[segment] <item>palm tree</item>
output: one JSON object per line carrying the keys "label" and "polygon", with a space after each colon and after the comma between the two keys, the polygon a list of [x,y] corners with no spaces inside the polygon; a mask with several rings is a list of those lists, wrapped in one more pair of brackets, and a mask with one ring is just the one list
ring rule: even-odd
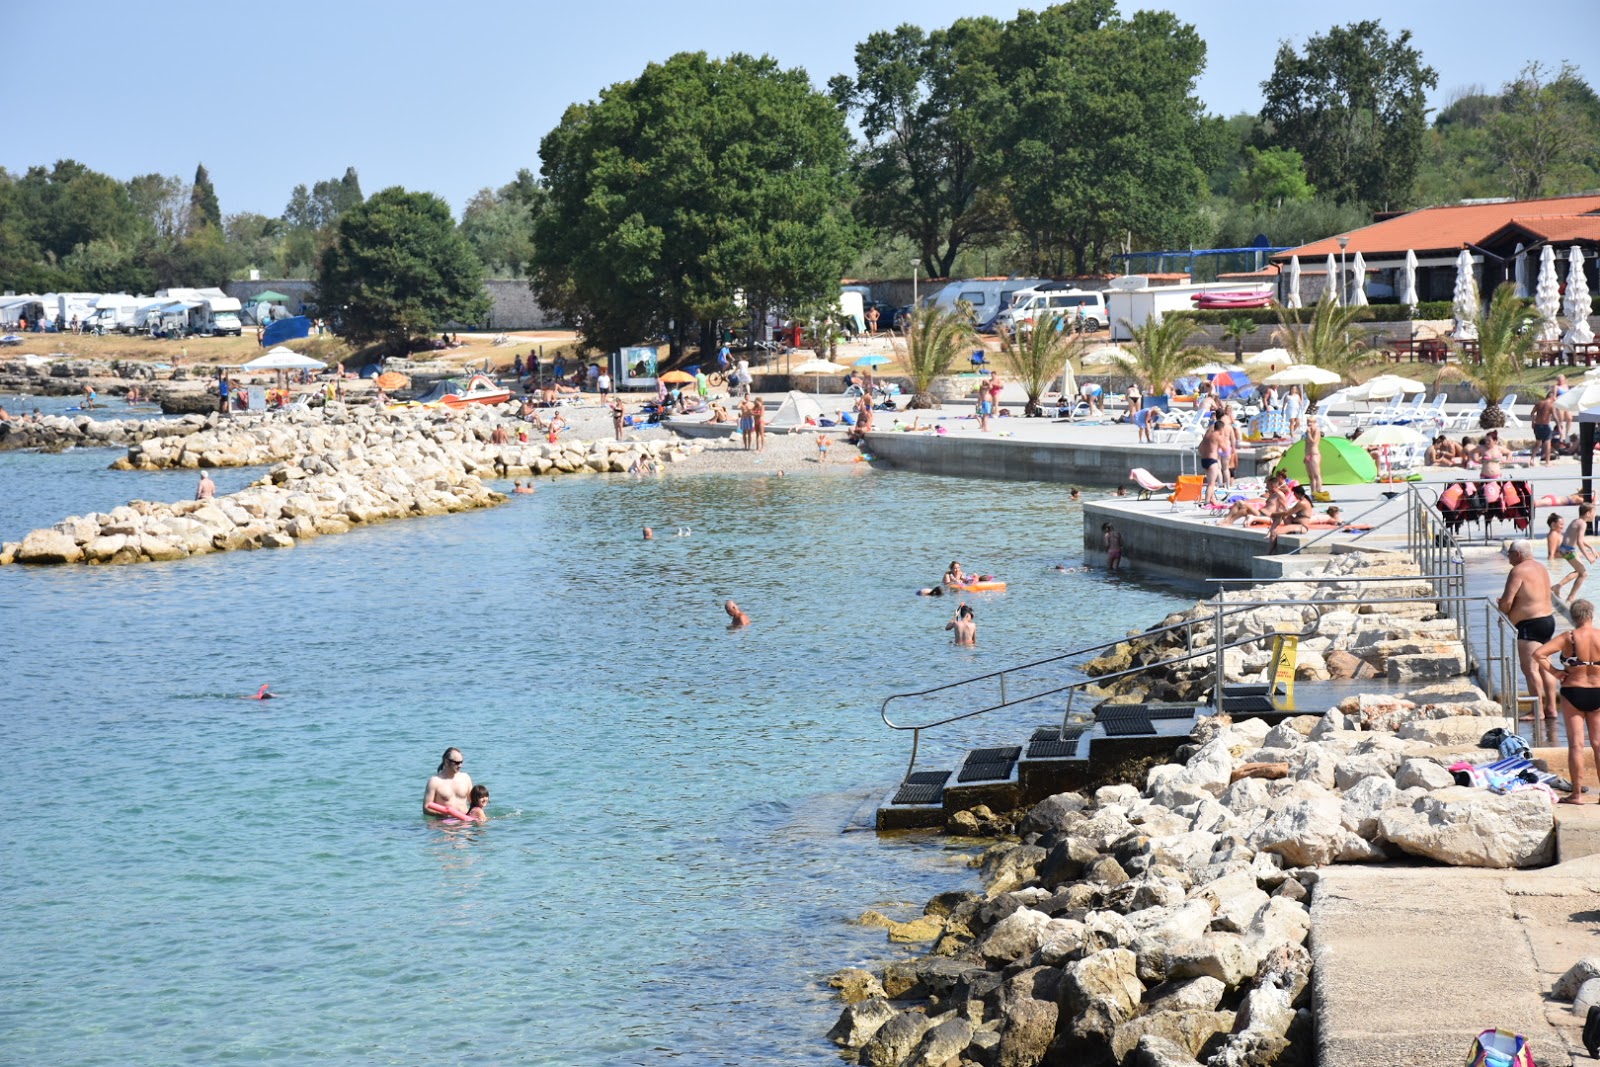
{"label": "palm tree", "polygon": [[934,380],[948,373],[957,356],[976,342],[976,335],[967,317],[958,310],[949,310],[930,306],[913,310],[905,322],[902,336],[893,341],[898,361],[905,369],[911,380],[914,395],[908,404],[909,408],[935,408],[940,406],[939,398],[930,393]]}
{"label": "palm tree", "polygon": [[1239,315],[1229,319],[1221,336],[1221,341],[1233,341],[1235,345],[1235,359],[1236,365],[1242,363],[1242,346],[1244,338],[1254,332],[1257,324],[1252,317]]}
{"label": "palm tree", "polygon": [[[1312,311],[1309,323],[1302,323],[1298,309],[1277,308],[1281,325],[1273,337],[1293,358],[1296,364],[1315,366],[1347,378],[1358,368],[1376,358],[1376,354],[1352,328],[1356,321],[1370,314],[1367,308],[1342,306],[1335,303],[1331,291],[1326,291]],[[1314,412],[1324,386],[1307,384],[1308,412]]]}
{"label": "palm tree", "polygon": [[1063,330],[1064,323],[1058,315],[1051,313],[1042,317],[1029,329],[1014,336],[1002,327],[1002,335],[1007,365],[1027,393],[1024,415],[1030,417],[1042,415],[1039,399],[1056,377],[1060,375],[1073,357],[1081,355],[1088,342],[1083,335]]}
{"label": "palm tree", "polygon": [[1188,344],[1198,329],[1191,317],[1184,313],[1169,313],[1159,319],[1153,316],[1136,328],[1125,318],[1121,325],[1131,336],[1128,354],[1113,357],[1112,361],[1120,370],[1136,379],[1147,395],[1157,395],[1165,392],[1171,381],[1210,356],[1212,351]]}
{"label": "palm tree", "polygon": [[1474,365],[1462,365],[1456,373],[1480,392],[1487,404],[1478,421],[1483,429],[1496,429],[1506,425],[1506,414],[1499,406],[1513,384],[1519,380],[1536,347],[1539,315],[1532,301],[1516,296],[1514,284],[1506,283],[1496,289],[1487,312],[1478,325],[1480,360]]}

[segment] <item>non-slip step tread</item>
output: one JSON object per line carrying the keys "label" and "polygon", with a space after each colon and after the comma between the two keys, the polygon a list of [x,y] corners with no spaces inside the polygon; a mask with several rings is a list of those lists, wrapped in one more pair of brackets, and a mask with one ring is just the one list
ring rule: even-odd
{"label": "non-slip step tread", "polygon": [[929,805],[941,803],[944,786],[951,776],[952,771],[922,771],[910,773],[902,783],[891,803],[898,805]]}
{"label": "non-slip step tread", "polygon": [[1101,726],[1107,737],[1141,736],[1153,735],[1157,733],[1147,708],[1141,705],[1112,705],[1097,710],[1097,717]]}
{"label": "non-slip step tread", "polygon": [[1031,760],[1067,758],[1077,757],[1079,737],[1088,729],[1087,725],[1076,724],[1064,727],[1050,726],[1041,726],[1034,731],[1027,747],[1027,758]]}
{"label": "non-slip step tread", "polygon": [[957,776],[958,782],[991,781],[1008,779],[1021,752],[1020,746],[1001,747],[973,750],[967,756]]}

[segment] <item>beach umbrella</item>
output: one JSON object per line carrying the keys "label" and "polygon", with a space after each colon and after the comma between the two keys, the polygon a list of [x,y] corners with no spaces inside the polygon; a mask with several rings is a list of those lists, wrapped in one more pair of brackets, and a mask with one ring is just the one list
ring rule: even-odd
{"label": "beach umbrella", "polygon": [[1580,382],[1574,385],[1556,399],[1556,407],[1564,411],[1574,412],[1600,406],[1600,368],[1596,368]]}
{"label": "beach umbrella", "polygon": [[1352,389],[1348,394],[1351,399],[1376,400],[1389,399],[1399,395],[1410,395],[1426,391],[1425,384],[1415,380],[1389,374],[1381,374]]}
{"label": "beach umbrella", "polygon": [[1299,308],[1303,306],[1300,292],[1301,272],[1301,266],[1298,256],[1292,256],[1289,264],[1287,285],[1286,308]]}
{"label": "beach umbrella", "polygon": [[1264,379],[1265,384],[1282,386],[1297,385],[1321,386],[1336,384],[1343,380],[1338,373],[1310,365],[1294,365],[1277,372]]}
{"label": "beach umbrella", "polygon": [[1236,369],[1230,369],[1218,374],[1212,378],[1212,384],[1221,399],[1228,399],[1243,391],[1252,387],[1251,381],[1247,374]]}
{"label": "beach umbrella", "polygon": [[825,373],[832,373],[849,369],[843,365],[822,358],[814,358],[790,369],[791,375],[797,374],[802,375],[809,374],[814,376],[814,392],[820,393],[820,376]]}
{"label": "beach umbrella", "polygon": [[1332,294],[1334,303],[1342,305],[1343,301],[1342,284],[1334,254],[1330,252],[1327,256],[1325,265],[1326,277],[1325,291]]}
{"label": "beach umbrella", "polygon": [[1514,258],[1514,274],[1515,292],[1518,297],[1525,299],[1529,298],[1527,254],[1523,243],[1519,242],[1515,245]]}
{"label": "beach umbrella", "polygon": [[1286,349],[1276,347],[1264,350],[1246,357],[1243,362],[1247,365],[1256,366],[1268,366],[1274,368],[1292,366],[1295,362],[1294,357]]}
{"label": "beach umbrella", "polygon": [[1463,247],[1456,261],[1457,275],[1453,294],[1452,311],[1455,321],[1455,328],[1450,336],[1460,340],[1476,340],[1478,336],[1477,325],[1480,303],[1472,258],[1469,251]]}
{"label": "beach umbrella", "polygon": [[1583,345],[1592,343],[1596,337],[1588,324],[1588,318],[1591,313],[1591,301],[1583,265],[1583,250],[1574,244],[1568,252],[1569,270],[1565,296],[1565,311],[1570,326],[1562,338],[1563,343],[1570,345]]}
{"label": "beach umbrella", "polygon": [[1191,375],[1202,375],[1210,378],[1228,371],[1229,367],[1213,362],[1200,365],[1191,369],[1187,373]]}
{"label": "beach umbrella", "polygon": [[1416,281],[1416,275],[1418,264],[1414,250],[1408,250],[1405,259],[1401,282],[1402,288],[1400,300],[1402,305],[1415,309],[1419,302]]}
{"label": "beach umbrella", "polygon": [[1555,265],[1554,247],[1548,244],[1542,249],[1540,268],[1535,291],[1535,305],[1539,315],[1538,337],[1540,341],[1549,342],[1559,341],[1561,334],[1559,319],[1561,308],[1561,293]]}
{"label": "beach umbrella", "polygon": [[290,297],[272,290],[268,290],[249,297],[243,302],[255,304],[262,303],[287,303]]}
{"label": "beach umbrella", "polygon": [[1375,427],[1362,433],[1356,443],[1365,448],[1379,448],[1386,479],[1391,475],[1390,451],[1392,447],[1410,448],[1427,443],[1427,437],[1409,426],[1389,424]]}
{"label": "beach umbrella", "polygon": [[241,365],[241,369],[251,371],[274,370],[324,369],[326,364],[313,358],[299,354],[283,346],[277,346],[263,355]]}
{"label": "beach umbrella", "polygon": [[[1372,484],[1377,478],[1377,467],[1372,458],[1361,445],[1342,437],[1324,436],[1318,453],[1321,460],[1321,481],[1328,485]],[[1277,465],[1299,482],[1309,482],[1309,476],[1304,463],[1305,441],[1303,437],[1285,453]]]}
{"label": "beach umbrella", "polygon": [[1363,254],[1359,250],[1354,256],[1352,263],[1352,290],[1350,301],[1351,306],[1367,306],[1369,302],[1365,291],[1366,277],[1366,266]]}
{"label": "beach umbrella", "polygon": [[411,381],[408,376],[396,371],[388,371],[378,375],[375,381],[378,386],[386,391],[410,387]]}
{"label": "beach umbrella", "polygon": [[1103,346],[1085,354],[1082,358],[1082,362],[1085,366],[1092,365],[1105,365],[1113,363],[1120,359],[1127,359],[1127,352],[1119,346]]}
{"label": "beach umbrella", "polygon": [[669,384],[687,384],[695,382],[695,376],[682,370],[673,370],[659,376],[659,381]]}

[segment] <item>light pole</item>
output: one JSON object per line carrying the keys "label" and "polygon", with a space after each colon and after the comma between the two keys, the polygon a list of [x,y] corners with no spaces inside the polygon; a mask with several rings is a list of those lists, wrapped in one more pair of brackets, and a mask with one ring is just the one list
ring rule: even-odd
{"label": "light pole", "polygon": [[1346,235],[1338,237],[1338,243],[1340,248],[1339,283],[1336,300],[1337,304],[1342,307],[1346,302],[1346,295],[1345,274],[1346,270],[1345,261],[1346,251],[1350,238]]}
{"label": "light pole", "polygon": [[918,274],[917,274],[919,262],[916,258],[912,260],[913,281],[913,295],[912,310],[913,314],[916,312],[918,303]]}

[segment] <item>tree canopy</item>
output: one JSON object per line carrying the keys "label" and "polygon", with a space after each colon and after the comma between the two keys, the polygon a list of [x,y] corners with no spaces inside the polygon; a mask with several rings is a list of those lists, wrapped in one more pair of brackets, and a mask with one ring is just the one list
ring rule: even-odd
{"label": "tree canopy", "polygon": [[488,299],[482,287],[482,265],[455,226],[448,205],[434,194],[391,187],[342,213],[331,244],[323,254],[317,281],[318,299],[324,310],[337,318],[339,332],[357,344],[382,340],[401,350],[411,337],[428,334],[450,323],[480,323],[488,311]]}
{"label": "tree canopy", "polygon": [[1277,144],[1301,152],[1310,182],[1342,200],[1358,200],[1374,206],[1407,205],[1417,172],[1426,124],[1426,91],[1437,86],[1437,72],[1425,64],[1407,29],[1393,37],[1374,19],[1334,27],[1307,40],[1303,55],[1286,42],[1280,46],[1271,76],[1262,83],[1264,101],[1260,116]]}
{"label": "tree canopy", "polygon": [[682,53],[602,92],[600,100],[572,106],[540,145],[549,197],[534,226],[533,287],[543,303],[569,313],[590,345],[611,349],[666,333],[681,353],[694,323],[703,327],[734,316],[736,292],[756,306],[770,300],[793,306],[837,294],[840,277],[860,244],[849,210],[848,139],[842,116],[800,70],[782,70],[772,59],[737,55],[714,61],[702,53]]}

